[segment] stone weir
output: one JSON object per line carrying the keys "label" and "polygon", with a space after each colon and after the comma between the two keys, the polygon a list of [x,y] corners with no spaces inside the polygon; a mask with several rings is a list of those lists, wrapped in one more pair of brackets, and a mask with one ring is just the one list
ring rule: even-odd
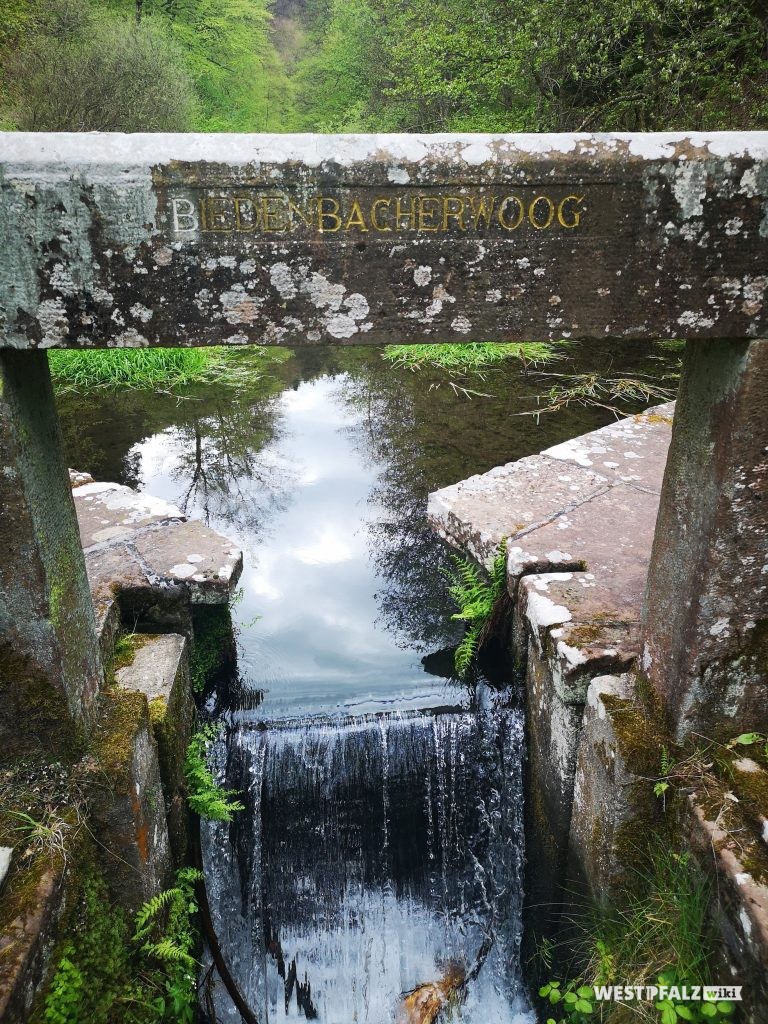
{"label": "stone weir", "polygon": [[[730,763],[723,777],[711,771],[713,758],[677,749],[667,735],[661,716],[655,717],[633,671],[640,650],[641,614],[674,412],[671,402],[430,494],[428,511],[431,524],[444,540],[478,563],[490,565],[501,541],[506,538],[508,592],[512,602],[511,653],[524,687],[529,752],[526,827],[529,930],[555,937],[576,890],[602,902],[626,888],[650,832],[669,827],[672,815],[682,848],[690,850],[700,871],[714,880],[711,914],[722,936],[723,970],[719,983],[743,983],[747,1021],[765,1021],[768,1004],[768,822],[765,818],[768,775],[755,761],[717,744]],[[669,807],[653,793],[655,781],[668,781]],[[697,747],[712,751],[711,741],[701,736]],[[664,767],[662,759],[677,760],[678,767]]]}
{"label": "stone weir", "polygon": [[55,819],[61,823],[62,848],[37,854],[20,840],[14,849],[0,845],[0,1021],[26,1021],[38,991],[43,991],[61,934],[71,929],[84,862],[94,856],[111,898],[130,913],[171,883],[173,869],[187,860],[188,827],[182,762],[196,720],[191,684],[200,682],[200,651],[210,633],[211,617],[228,616],[228,605],[242,568],[242,553],[230,541],[199,522],[190,521],[171,503],[114,483],[95,483],[88,474],[69,472],[105,671],[93,733],[81,748],[51,765],[38,751],[21,747],[0,777],[11,798],[11,810],[33,810],[26,805],[14,808],[14,790],[29,758],[32,785],[56,805]]}

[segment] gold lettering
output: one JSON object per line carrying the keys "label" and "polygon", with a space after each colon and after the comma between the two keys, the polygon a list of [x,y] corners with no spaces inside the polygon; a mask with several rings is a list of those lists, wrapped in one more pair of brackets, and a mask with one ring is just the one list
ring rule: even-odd
{"label": "gold lettering", "polygon": [[395,226],[398,231],[401,227],[401,220],[406,217],[409,229],[414,226],[415,215],[415,197],[409,199],[410,210],[407,214],[403,212],[400,197],[395,199]]}
{"label": "gold lettering", "polygon": [[[335,199],[327,197],[319,197],[317,200],[318,218],[318,228],[321,233],[333,233],[338,232],[341,226],[341,218],[339,215],[339,202]],[[326,221],[330,219],[333,226],[326,226]],[[326,208],[326,204],[330,204],[330,208]]]}
{"label": "gold lettering", "polygon": [[[497,216],[498,221],[501,227],[509,231],[514,230],[520,226],[525,214],[523,203],[517,196],[506,196],[502,201],[498,209]],[[517,215],[515,221],[506,221],[504,217],[507,206],[511,201],[517,205]]]}
{"label": "gold lettering", "polygon": [[217,232],[230,233],[234,230],[234,202],[231,198],[209,197],[207,207],[209,230]]}
{"label": "gold lettering", "polygon": [[291,200],[288,200],[288,215],[291,229],[295,226],[293,215],[296,214],[306,227],[313,227],[314,220],[313,215],[302,210]]}
{"label": "gold lettering", "polygon": [[361,231],[366,232],[369,230],[365,222],[364,216],[358,200],[356,198],[352,203],[347,219],[344,225],[344,230],[347,231],[352,227],[358,227]]}
{"label": "gold lettering", "polygon": [[[285,215],[286,213],[284,201],[281,197],[273,196],[266,196],[261,198],[261,205],[263,226],[264,232],[275,232],[284,230],[290,226],[288,221]],[[278,209],[274,208],[273,204],[278,204]]]}
{"label": "gold lettering", "polygon": [[[530,204],[528,212],[528,218],[531,224],[535,229],[540,230],[548,228],[552,223],[555,213],[555,208],[553,202],[546,196],[541,195],[534,198]],[[547,217],[544,223],[537,222],[536,217],[536,206],[542,202],[547,203]]]}
{"label": "gold lettering", "polygon": [[[433,220],[427,220],[427,218],[433,218],[439,215],[441,203],[439,199],[435,198],[419,196],[418,213],[417,230],[422,231],[436,232],[440,230],[441,225]],[[431,209],[426,209],[426,204],[433,204]]]}
{"label": "gold lettering", "polygon": [[448,231],[448,221],[455,220],[460,230],[467,230],[464,221],[465,201],[459,197],[446,196],[442,198],[443,209],[442,224],[442,230]]}
{"label": "gold lettering", "polygon": [[246,232],[254,231],[258,222],[258,214],[251,199],[245,198],[235,197],[233,201],[235,213],[235,230]]}
{"label": "gold lettering", "polygon": [[376,231],[383,232],[392,232],[392,227],[388,225],[383,225],[379,222],[377,214],[378,209],[386,206],[388,213],[391,205],[391,199],[378,198],[373,202],[370,214],[371,224]]}
{"label": "gold lettering", "polygon": [[473,227],[478,230],[480,226],[489,227],[495,206],[495,197],[491,196],[483,196],[479,198],[475,197],[468,198],[470,203]]}
{"label": "gold lettering", "polygon": [[584,196],[569,195],[559,203],[557,211],[557,217],[559,224],[565,228],[570,229],[576,228],[579,224],[582,210],[578,209],[572,210],[570,222],[566,221],[564,212],[565,204],[573,201],[580,204],[583,200]]}

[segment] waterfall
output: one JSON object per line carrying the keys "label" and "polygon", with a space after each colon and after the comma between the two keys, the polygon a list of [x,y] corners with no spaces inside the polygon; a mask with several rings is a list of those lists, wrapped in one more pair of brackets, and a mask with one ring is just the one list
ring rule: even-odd
{"label": "waterfall", "polygon": [[[522,892],[522,717],[518,711],[480,711],[436,714],[392,714],[343,721],[281,723],[266,729],[238,727],[217,750],[220,775],[243,792],[246,809],[232,825],[208,825],[203,843],[214,915],[226,955],[251,1004],[267,1022],[316,1019],[326,1024],[394,1024],[403,992],[440,977],[453,966],[468,972],[491,934],[494,942],[476,980],[471,983],[459,1019],[469,1024],[507,1024],[525,1010],[519,966]],[[238,1020],[218,984],[215,999],[219,1020]]]}

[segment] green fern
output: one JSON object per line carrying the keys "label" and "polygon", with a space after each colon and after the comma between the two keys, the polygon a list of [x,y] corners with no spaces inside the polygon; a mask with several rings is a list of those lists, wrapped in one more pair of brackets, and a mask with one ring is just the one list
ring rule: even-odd
{"label": "green fern", "polygon": [[498,601],[506,593],[506,565],[507,543],[505,537],[500,543],[487,579],[479,568],[470,562],[456,555],[452,556],[453,569],[443,571],[449,583],[448,592],[459,609],[451,618],[467,622],[468,628],[454,655],[455,670],[459,678],[464,678],[482,646],[488,632],[488,628]]}
{"label": "green fern", "polygon": [[245,805],[231,798],[238,795],[238,790],[220,788],[216,783],[206,761],[206,752],[209,743],[218,736],[219,731],[215,726],[207,725],[194,734],[188,746],[185,761],[184,772],[188,788],[187,801],[191,809],[201,817],[210,820],[229,822],[235,812],[243,810]]}

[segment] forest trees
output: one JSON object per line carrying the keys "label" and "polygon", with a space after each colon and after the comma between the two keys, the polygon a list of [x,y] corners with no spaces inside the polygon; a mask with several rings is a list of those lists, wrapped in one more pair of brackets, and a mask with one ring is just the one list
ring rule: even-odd
{"label": "forest trees", "polygon": [[258,131],[281,126],[268,124],[270,112],[277,121],[281,99],[291,93],[268,37],[270,15],[264,0],[25,0],[0,0],[0,126],[28,130],[120,130],[124,131],[225,130]]}
{"label": "forest trees", "polygon": [[256,131],[499,131],[756,129],[768,123],[768,5],[762,0],[561,0],[0,0],[0,126],[21,128],[64,129]]}
{"label": "forest trees", "polygon": [[37,9],[25,24],[25,35],[3,61],[8,93],[8,117],[21,130],[75,131],[92,130],[150,131],[155,130],[185,130],[193,121],[196,100],[191,78],[184,68],[178,49],[158,26],[147,22],[123,24],[118,20],[94,13],[82,0],[55,0]]}
{"label": "forest trees", "polygon": [[759,0],[598,0],[588,5],[564,0],[360,0],[306,0],[314,42],[299,72],[298,95],[306,128],[349,130],[491,131],[723,129],[764,127],[768,118],[768,8]]}

